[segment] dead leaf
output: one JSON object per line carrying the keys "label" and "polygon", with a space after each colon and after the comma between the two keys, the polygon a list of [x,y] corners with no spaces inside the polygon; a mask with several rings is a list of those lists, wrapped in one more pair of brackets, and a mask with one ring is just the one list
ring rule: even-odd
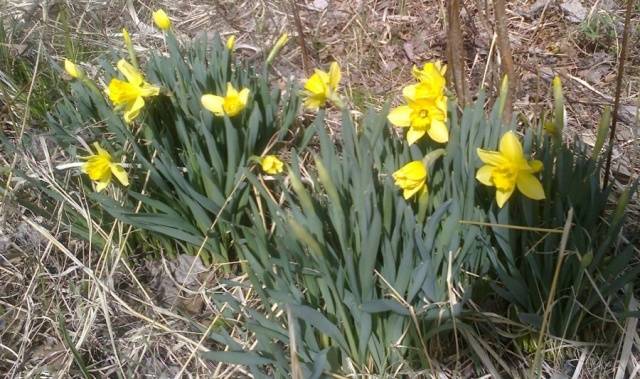
{"label": "dead leaf", "polygon": [[574,23],[579,23],[585,20],[588,14],[588,10],[583,6],[579,0],[570,0],[563,2],[560,6],[564,13],[567,20]]}

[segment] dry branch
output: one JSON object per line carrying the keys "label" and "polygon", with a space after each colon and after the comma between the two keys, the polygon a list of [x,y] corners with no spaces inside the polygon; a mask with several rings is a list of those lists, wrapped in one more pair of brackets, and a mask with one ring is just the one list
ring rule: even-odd
{"label": "dry branch", "polygon": [[517,87],[517,79],[515,73],[513,59],[506,25],[505,0],[494,0],[494,9],[497,40],[497,46],[501,57],[502,75],[506,75],[509,80],[508,90],[505,102],[505,111],[503,112],[502,119],[504,123],[509,124],[511,121],[513,110],[513,98],[515,95]]}

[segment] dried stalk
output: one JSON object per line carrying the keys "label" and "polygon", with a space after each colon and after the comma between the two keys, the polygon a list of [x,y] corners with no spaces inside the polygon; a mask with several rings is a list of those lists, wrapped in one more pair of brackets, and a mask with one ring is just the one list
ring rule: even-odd
{"label": "dried stalk", "polygon": [[310,74],[311,65],[304,36],[304,30],[302,22],[300,16],[296,0],[290,0],[290,3],[295,24],[298,34],[298,41],[301,49],[302,55],[302,62],[303,70],[306,74]]}
{"label": "dried stalk", "polygon": [[460,106],[463,106],[469,103],[469,93],[465,77],[463,37],[460,21],[461,0],[447,0],[448,41],[447,50],[448,64]]}
{"label": "dried stalk", "polygon": [[622,49],[619,58],[618,69],[616,83],[616,88],[612,119],[612,123],[610,131],[609,142],[607,153],[607,158],[604,175],[603,188],[607,188],[609,180],[613,148],[615,141],[616,128],[618,119],[618,113],[622,88],[622,79],[624,75],[624,69],[627,53],[628,43],[630,31],[630,22],[633,6],[633,0],[627,0],[624,28],[623,32]]}
{"label": "dried stalk", "polygon": [[509,84],[505,104],[505,110],[502,115],[502,119],[505,124],[509,124],[511,122],[513,110],[513,98],[515,95],[517,88],[517,79],[515,73],[513,60],[506,23],[505,0],[494,0],[494,6],[495,24],[497,39],[497,46],[501,57],[502,75],[507,75]]}

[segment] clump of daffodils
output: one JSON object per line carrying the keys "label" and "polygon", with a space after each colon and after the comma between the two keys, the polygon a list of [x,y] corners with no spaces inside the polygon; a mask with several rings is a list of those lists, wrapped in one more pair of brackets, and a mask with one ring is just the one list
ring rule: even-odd
{"label": "clump of daffodils", "polygon": [[[447,68],[438,61],[426,63],[421,70],[414,66],[412,72],[418,82],[404,87],[402,91],[406,104],[395,108],[390,112],[387,118],[389,122],[395,126],[407,128],[406,139],[410,146],[426,135],[435,142],[446,143],[449,139],[449,131],[446,124],[447,120],[447,97],[445,93],[446,81],[444,77]],[[416,195],[427,191],[427,167],[423,161],[412,161],[393,173],[395,184],[403,190],[403,197],[407,200]]]}
{"label": "clump of daffodils", "polygon": [[447,97],[445,93],[446,81],[444,77],[447,68],[439,62],[429,62],[421,69],[413,67],[413,75],[420,82],[405,87],[402,91],[406,104],[395,108],[388,115],[389,122],[397,127],[408,128],[406,136],[409,145],[413,144],[426,135],[435,142],[444,143],[448,142],[448,129],[446,125],[447,117]]}

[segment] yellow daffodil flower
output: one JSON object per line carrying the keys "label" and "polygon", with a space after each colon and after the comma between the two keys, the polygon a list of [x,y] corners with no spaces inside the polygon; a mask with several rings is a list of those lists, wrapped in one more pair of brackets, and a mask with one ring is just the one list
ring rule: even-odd
{"label": "yellow daffodil flower", "polygon": [[446,80],[444,76],[446,72],[446,65],[441,65],[443,64],[439,61],[425,63],[421,70],[414,66],[412,72],[415,78],[419,80],[419,85],[423,96],[431,98],[436,98],[444,96],[444,91],[446,84]]}
{"label": "yellow daffodil flower", "polygon": [[284,163],[276,156],[274,155],[267,155],[259,159],[261,167],[264,172],[273,175],[280,174],[283,170]]}
{"label": "yellow daffodil flower", "polygon": [[87,174],[92,181],[96,182],[95,190],[99,192],[106,188],[111,181],[114,175],[122,185],[129,186],[128,175],[120,163],[114,163],[110,154],[105,150],[96,142],[94,146],[96,154],[82,158],[87,160],[81,167],[82,171]]}
{"label": "yellow daffodil flower", "polygon": [[395,181],[395,184],[403,190],[403,195],[404,199],[409,199],[423,189],[426,191],[427,187],[426,188],[427,171],[423,161],[412,161],[393,173],[393,177]]}
{"label": "yellow daffodil flower", "polygon": [[152,14],[153,20],[156,26],[160,29],[164,31],[170,30],[171,26],[171,21],[166,13],[161,9],[158,10],[154,11]]}
{"label": "yellow daffodil flower", "polygon": [[232,35],[227,39],[226,44],[226,48],[229,50],[233,50],[235,46],[235,43],[236,39],[235,35]]}
{"label": "yellow daffodil flower", "polygon": [[130,122],[138,116],[145,103],[144,97],[157,96],[160,91],[159,87],[151,85],[144,81],[143,75],[124,59],[121,59],[117,65],[118,70],[124,75],[127,81],[116,79],[112,79],[107,89],[108,96],[117,109],[125,109],[124,118],[126,122]]}
{"label": "yellow daffodil flower", "polygon": [[221,117],[226,114],[229,118],[237,115],[246,107],[250,91],[247,87],[238,92],[231,83],[227,83],[226,95],[224,97],[210,94],[206,94],[201,97],[201,102],[204,108]]}
{"label": "yellow daffodil flower", "polygon": [[64,66],[65,70],[72,78],[76,79],[80,79],[84,78],[84,74],[80,68],[75,64],[71,61],[65,58],[64,62]]}
{"label": "yellow daffodil flower", "polygon": [[388,116],[389,123],[399,127],[408,127],[407,140],[410,145],[414,143],[426,134],[433,140],[440,143],[446,143],[448,140],[448,130],[446,125],[447,115],[447,98],[444,96],[433,98],[429,97],[429,91],[419,84],[406,86],[403,90],[403,95],[408,104],[393,108]]}
{"label": "yellow daffodil flower", "polygon": [[527,197],[536,200],[546,199],[541,182],[533,175],[543,169],[543,163],[538,160],[531,160],[527,161],[524,155],[522,146],[518,138],[514,132],[509,131],[502,136],[499,145],[499,151],[489,151],[478,148],[477,153],[484,164],[477,172],[476,179],[486,186],[496,186],[496,200],[499,207],[502,207],[511,196],[516,188]]}
{"label": "yellow daffodil flower", "polygon": [[338,87],[341,77],[341,71],[337,62],[332,62],[328,73],[317,68],[314,73],[306,82],[304,86],[306,97],[304,104],[306,108],[314,110],[324,107],[327,101],[333,101],[338,107],[341,103],[337,93]]}

